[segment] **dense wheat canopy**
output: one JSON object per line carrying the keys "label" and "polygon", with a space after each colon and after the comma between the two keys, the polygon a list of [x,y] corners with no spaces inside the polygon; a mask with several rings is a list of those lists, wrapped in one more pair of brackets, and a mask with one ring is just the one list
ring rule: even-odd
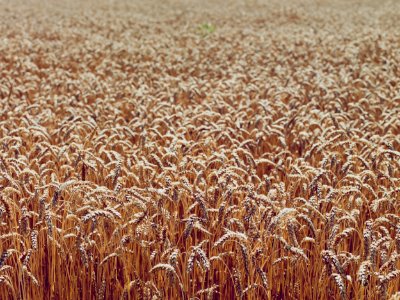
{"label": "dense wheat canopy", "polygon": [[396,1],[305,1],[127,1],[25,1],[0,1],[0,299],[371,299],[399,299],[400,277],[400,4]]}

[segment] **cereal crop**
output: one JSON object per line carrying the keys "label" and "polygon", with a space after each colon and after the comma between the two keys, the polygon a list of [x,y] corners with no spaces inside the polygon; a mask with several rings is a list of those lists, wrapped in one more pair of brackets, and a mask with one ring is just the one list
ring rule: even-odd
{"label": "cereal crop", "polygon": [[400,2],[385,0],[307,0],[149,1],[2,0],[0,8],[0,299],[304,299],[400,299]]}

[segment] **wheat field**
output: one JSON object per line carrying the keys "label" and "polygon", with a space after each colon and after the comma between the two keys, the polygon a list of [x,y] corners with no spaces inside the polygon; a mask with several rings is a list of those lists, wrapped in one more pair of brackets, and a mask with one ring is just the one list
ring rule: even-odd
{"label": "wheat field", "polygon": [[2,0],[0,8],[0,299],[313,299],[400,299],[400,3],[396,1],[315,0],[283,1],[171,1],[116,1]]}

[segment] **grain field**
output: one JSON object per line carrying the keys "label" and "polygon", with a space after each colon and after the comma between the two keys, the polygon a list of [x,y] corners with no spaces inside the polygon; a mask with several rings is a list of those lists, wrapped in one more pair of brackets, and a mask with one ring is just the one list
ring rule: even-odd
{"label": "grain field", "polygon": [[385,0],[302,0],[154,1],[0,0],[0,299],[99,299],[194,299],[358,299],[400,299],[400,2]]}

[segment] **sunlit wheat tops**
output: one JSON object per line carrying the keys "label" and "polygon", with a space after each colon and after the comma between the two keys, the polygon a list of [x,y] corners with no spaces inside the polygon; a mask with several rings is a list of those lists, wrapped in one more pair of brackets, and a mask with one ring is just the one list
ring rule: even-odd
{"label": "sunlit wheat tops", "polygon": [[146,300],[167,299],[399,299],[400,281],[400,37],[400,2],[387,0],[349,1],[274,1],[82,1],[53,1],[45,4],[33,1],[1,1],[0,9],[0,299],[142,299]]}

